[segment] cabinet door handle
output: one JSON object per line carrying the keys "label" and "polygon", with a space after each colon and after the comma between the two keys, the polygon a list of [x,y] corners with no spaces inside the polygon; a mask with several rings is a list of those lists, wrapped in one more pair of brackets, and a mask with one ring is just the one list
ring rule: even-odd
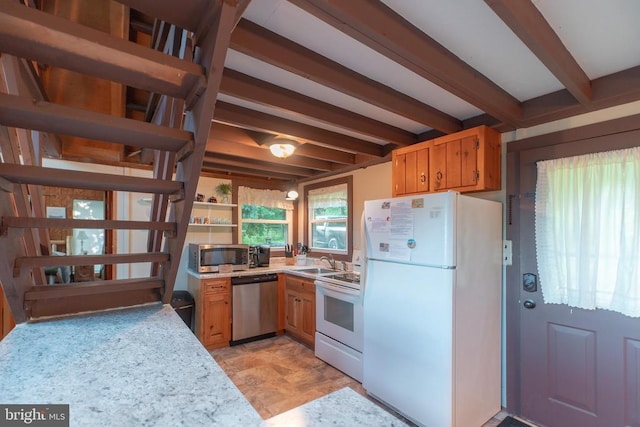
{"label": "cabinet door handle", "polygon": [[437,181],[441,181],[443,177],[443,175],[441,171],[438,171],[436,174],[436,179]]}
{"label": "cabinet door handle", "polygon": [[425,172],[421,173],[420,177],[420,181],[421,183],[425,183],[426,181],[426,177],[424,173]]}

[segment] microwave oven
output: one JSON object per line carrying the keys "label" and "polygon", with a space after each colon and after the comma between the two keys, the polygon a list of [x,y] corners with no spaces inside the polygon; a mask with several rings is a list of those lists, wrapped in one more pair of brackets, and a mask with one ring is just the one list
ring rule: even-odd
{"label": "microwave oven", "polygon": [[191,243],[189,246],[189,268],[194,271],[200,273],[213,273],[220,272],[220,266],[224,265],[230,267],[232,271],[246,270],[250,267],[249,249],[248,245],[239,244],[235,245],[219,244],[197,244]]}

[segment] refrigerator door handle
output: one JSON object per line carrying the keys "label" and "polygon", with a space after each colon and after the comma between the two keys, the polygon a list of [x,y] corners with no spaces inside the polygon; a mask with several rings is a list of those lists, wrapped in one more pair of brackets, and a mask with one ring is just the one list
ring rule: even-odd
{"label": "refrigerator door handle", "polygon": [[360,222],[361,228],[361,241],[362,263],[362,267],[360,273],[361,294],[364,296],[365,294],[367,279],[368,250],[368,242],[366,226],[365,217],[365,209],[363,209]]}

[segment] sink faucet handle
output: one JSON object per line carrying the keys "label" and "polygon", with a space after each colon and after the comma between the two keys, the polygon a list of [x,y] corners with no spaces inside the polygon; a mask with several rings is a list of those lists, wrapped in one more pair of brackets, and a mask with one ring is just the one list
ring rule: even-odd
{"label": "sink faucet handle", "polygon": [[335,270],[335,260],[331,254],[327,257],[328,256],[322,256],[320,257],[320,261],[327,261],[330,267]]}

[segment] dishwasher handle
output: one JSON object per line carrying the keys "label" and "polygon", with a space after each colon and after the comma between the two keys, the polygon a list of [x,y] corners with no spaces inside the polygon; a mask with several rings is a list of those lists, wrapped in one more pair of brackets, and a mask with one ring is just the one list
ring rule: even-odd
{"label": "dishwasher handle", "polygon": [[278,279],[277,274],[259,274],[257,275],[253,275],[234,277],[231,278],[231,286],[240,285],[277,281]]}

